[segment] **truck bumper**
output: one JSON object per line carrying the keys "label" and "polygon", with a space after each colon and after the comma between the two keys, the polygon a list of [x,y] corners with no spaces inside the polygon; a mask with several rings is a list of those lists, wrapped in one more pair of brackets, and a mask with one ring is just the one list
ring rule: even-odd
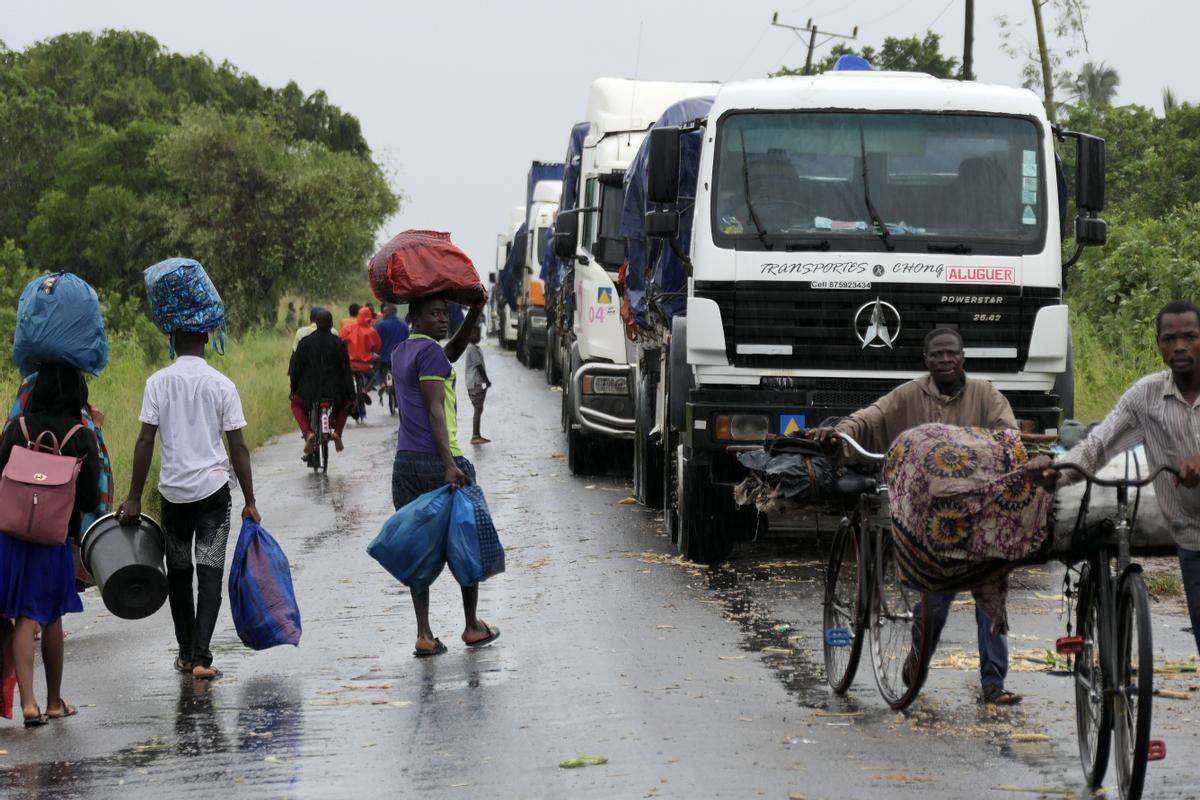
{"label": "truck bumper", "polygon": [[527,351],[535,353],[545,352],[546,342],[547,317],[544,308],[536,307],[530,309],[528,313],[529,326],[525,344]]}
{"label": "truck bumper", "polygon": [[[735,484],[745,477],[745,471],[729,448],[754,442],[721,440],[716,438],[715,416],[728,414],[760,415],[766,418],[766,429],[769,434],[785,435],[799,429],[816,427],[829,418],[847,416],[862,407],[811,402],[819,388],[787,390],[701,388],[691,390],[685,408],[685,431],[681,432],[687,456],[711,463],[711,479],[714,483]],[[1061,412],[1056,395],[1043,393],[1016,392],[1008,395],[1017,420],[1032,420],[1037,432],[1057,429]],[[864,406],[874,401],[864,397],[859,400]]]}
{"label": "truck bumper", "polygon": [[[581,365],[571,376],[571,394],[573,418],[583,431],[589,434],[627,440],[633,440],[635,427],[634,404],[632,393],[633,369],[632,365],[592,362]],[[626,389],[624,394],[584,392],[585,378],[593,379],[598,378],[624,378]]]}

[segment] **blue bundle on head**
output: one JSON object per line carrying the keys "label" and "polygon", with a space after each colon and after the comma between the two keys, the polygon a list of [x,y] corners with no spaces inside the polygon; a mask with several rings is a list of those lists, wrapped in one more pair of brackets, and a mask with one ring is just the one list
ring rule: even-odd
{"label": "blue bundle on head", "polygon": [[144,272],[147,296],[153,320],[160,330],[171,336],[171,356],[175,354],[175,333],[202,333],[217,332],[214,349],[223,354],[224,343],[225,311],[223,302],[216,288],[200,263],[192,259],[176,257],[165,260],[148,268]]}
{"label": "blue bundle on head", "polygon": [[87,282],[72,273],[57,272],[37,277],[27,285],[20,296],[13,342],[12,358],[23,377],[28,377],[46,363],[65,364],[93,375],[98,375],[108,363],[108,343],[97,293]]}

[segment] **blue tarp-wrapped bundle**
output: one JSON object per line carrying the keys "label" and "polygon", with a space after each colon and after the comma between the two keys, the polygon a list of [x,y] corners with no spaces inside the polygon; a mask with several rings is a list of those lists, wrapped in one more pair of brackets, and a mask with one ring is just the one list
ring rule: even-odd
{"label": "blue tarp-wrapped bundle", "polygon": [[89,374],[98,375],[108,363],[108,344],[97,293],[86,281],[68,272],[57,272],[37,277],[25,287],[20,296],[13,344],[12,357],[23,378],[35,373],[41,363],[64,363]]}
{"label": "blue tarp-wrapped bundle", "polygon": [[527,188],[526,215],[527,220],[533,201],[534,190],[537,183],[544,180],[561,181],[564,175],[564,163],[533,161],[528,175]]}
{"label": "blue tarp-wrapped bundle", "polygon": [[[648,300],[653,298],[655,310],[664,316],[667,323],[675,316],[686,313],[686,289],[687,273],[683,262],[667,241],[648,241],[644,234],[644,219],[647,209],[646,195],[649,140],[648,136],[643,142],[625,175],[625,194],[620,233],[625,237],[628,266],[626,273],[626,294],[637,325],[647,329],[654,327]],[[687,131],[680,137],[679,197],[695,197],[703,130]],[[653,127],[681,126],[706,116],[713,101],[713,97],[699,97],[680,101],[670,106]],[[693,221],[693,205],[681,203],[680,225],[676,243],[679,252],[686,254],[689,248]]]}
{"label": "blue tarp-wrapped bundle", "polygon": [[[563,182],[559,213],[575,209],[578,205],[578,187],[581,165],[581,158],[583,143],[590,126],[586,121],[574,125],[571,130],[562,178]],[[555,306],[555,299],[563,286],[573,284],[574,260],[556,258],[551,247],[546,258],[543,258],[541,278],[545,283],[545,291],[547,312],[551,321],[554,321],[550,309]],[[568,290],[564,296],[564,311],[569,322],[573,306],[573,294]]]}

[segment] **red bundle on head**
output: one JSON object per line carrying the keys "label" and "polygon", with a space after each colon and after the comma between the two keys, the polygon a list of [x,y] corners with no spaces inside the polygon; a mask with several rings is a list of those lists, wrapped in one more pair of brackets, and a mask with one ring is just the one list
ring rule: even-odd
{"label": "red bundle on head", "polygon": [[397,235],[375,254],[368,264],[368,278],[374,295],[382,302],[403,302],[431,295],[440,295],[453,302],[469,304],[479,299],[482,287],[479,276],[468,256],[450,241],[450,233],[422,230],[408,230]]}

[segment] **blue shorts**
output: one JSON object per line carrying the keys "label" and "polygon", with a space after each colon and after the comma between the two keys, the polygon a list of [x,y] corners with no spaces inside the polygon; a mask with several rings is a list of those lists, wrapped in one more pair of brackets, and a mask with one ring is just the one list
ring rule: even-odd
{"label": "blue shorts", "polygon": [[[408,504],[421,495],[437,489],[444,485],[445,468],[438,456],[414,451],[400,450],[395,456],[392,479],[392,496],[394,508],[398,509]],[[474,465],[464,457],[454,457],[454,462],[467,478],[468,484],[473,484],[477,481]]]}

